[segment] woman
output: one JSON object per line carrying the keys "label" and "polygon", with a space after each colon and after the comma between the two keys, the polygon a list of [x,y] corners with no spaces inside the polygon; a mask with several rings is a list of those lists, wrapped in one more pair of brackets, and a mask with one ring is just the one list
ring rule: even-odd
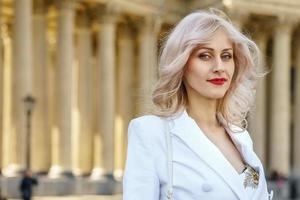
{"label": "woman", "polygon": [[263,166],[253,150],[252,141],[246,129],[246,116],[254,100],[254,85],[258,73],[259,51],[255,43],[238,31],[231,23],[215,14],[209,12],[200,11],[189,14],[181,20],[168,37],[163,48],[160,59],[159,80],[154,89],[152,99],[155,106],[154,114],[140,117],[131,121],[129,127],[127,159],[123,183],[123,200],[163,200],[167,199],[184,200],[197,200],[201,199],[222,200],[265,200],[272,199],[272,194],[268,194]]}

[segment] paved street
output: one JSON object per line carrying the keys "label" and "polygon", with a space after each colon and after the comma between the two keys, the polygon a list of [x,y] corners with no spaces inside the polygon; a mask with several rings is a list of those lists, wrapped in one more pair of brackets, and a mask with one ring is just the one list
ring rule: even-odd
{"label": "paved street", "polygon": [[[31,200],[122,200],[122,195],[107,196],[91,195],[81,195],[79,196],[69,196],[57,197],[52,196],[46,197],[35,197]],[[11,200],[18,200],[16,199],[8,199]]]}

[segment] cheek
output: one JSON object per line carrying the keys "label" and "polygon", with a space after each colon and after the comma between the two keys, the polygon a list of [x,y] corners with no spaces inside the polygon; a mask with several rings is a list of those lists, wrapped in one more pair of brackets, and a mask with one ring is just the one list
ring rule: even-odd
{"label": "cheek", "polygon": [[228,69],[228,73],[227,71],[229,77],[230,77],[229,85],[231,85],[235,78],[236,79],[236,76],[234,79],[234,77],[236,74],[235,75],[236,72],[235,67],[232,67],[229,71]]}
{"label": "cheek", "polygon": [[203,80],[205,78],[203,77],[204,73],[203,71],[200,70],[202,69],[197,68],[195,68],[187,70],[185,76],[187,81],[191,84],[197,84]]}
{"label": "cheek", "polygon": [[191,59],[187,62],[186,69],[186,73],[193,73],[197,70],[197,66],[193,59]]}
{"label": "cheek", "polygon": [[186,73],[188,77],[198,78],[200,80],[204,77],[206,73],[207,75],[206,67],[201,62],[193,60],[192,63],[191,61],[187,67]]}
{"label": "cheek", "polygon": [[193,62],[188,62],[186,66],[186,69],[184,73],[184,78],[187,82],[191,82],[190,81],[194,75],[195,74],[195,70],[196,70],[192,63]]}
{"label": "cheek", "polygon": [[228,74],[232,80],[233,75],[234,77],[235,69],[235,65],[233,62],[228,68]]}

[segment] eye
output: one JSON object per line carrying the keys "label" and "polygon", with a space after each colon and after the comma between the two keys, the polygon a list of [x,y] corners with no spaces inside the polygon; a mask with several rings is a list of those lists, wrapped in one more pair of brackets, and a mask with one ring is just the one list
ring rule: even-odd
{"label": "eye", "polygon": [[222,60],[227,61],[231,60],[233,57],[231,53],[226,53],[222,55],[221,56]]}
{"label": "eye", "polygon": [[202,60],[206,61],[210,59],[211,57],[212,56],[207,53],[203,53],[197,56]]}

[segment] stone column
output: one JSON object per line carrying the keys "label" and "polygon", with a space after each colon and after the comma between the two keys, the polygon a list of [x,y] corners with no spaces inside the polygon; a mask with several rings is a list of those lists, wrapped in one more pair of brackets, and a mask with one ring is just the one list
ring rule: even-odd
{"label": "stone column", "polygon": [[[116,35],[116,15],[113,13],[109,13],[109,11],[102,11],[99,18],[99,22],[100,30],[98,34],[98,63],[100,82],[99,105],[99,114],[98,112],[100,130],[99,128],[100,137],[99,138],[102,142],[101,146],[102,160],[103,173],[109,177],[113,177],[114,165],[114,136],[115,114],[115,98],[116,88],[115,84],[116,78],[115,67]],[[101,168],[100,163],[94,163],[95,170],[93,172],[97,173],[97,168]],[[96,173],[91,175],[95,177]]]}
{"label": "stone column", "polygon": [[[57,142],[58,140],[58,134],[56,121],[57,111],[56,107],[57,107],[56,95],[57,85],[57,67],[56,62],[57,48],[57,38],[56,34],[57,34],[53,27],[49,26],[51,27],[50,29],[47,33],[48,40],[47,41],[47,76],[47,109],[48,107],[47,120],[48,133],[50,136],[50,157],[49,157],[51,166],[54,163],[58,163],[57,158],[57,150],[56,148],[58,144]],[[53,21],[50,21],[49,24],[54,24],[54,18]]]}
{"label": "stone column", "polygon": [[[256,98],[254,112],[250,115],[249,126],[249,132],[254,142],[254,147],[255,151],[265,167],[266,161],[266,124],[267,126],[266,109],[267,105],[266,104],[266,77],[260,78],[257,83]],[[259,64],[261,74],[266,71],[267,71],[265,58],[267,41],[268,35],[263,31],[256,32],[254,38],[261,52],[261,61]],[[257,27],[258,29],[262,27]]]}
{"label": "stone column", "polygon": [[[12,50],[11,43],[11,30],[8,30],[7,21],[3,16],[3,12],[2,11],[4,6],[3,1],[0,1],[0,28],[1,26],[0,35],[0,167],[2,170],[5,165],[6,167],[5,159],[10,156],[7,156],[7,151],[3,150],[9,145],[5,145],[5,140],[10,133],[11,127],[10,128],[11,118],[11,110],[12,106],[11,97],[11,84],[12,86],[11,75],[12,68],[11,61]],[[8,125],[10,125],[6,127],[5,123]]]}
{"label": "stone column", "polygon": [[117,111],[116,136],[116,154],[116,166],[115,164],[116,172],[116,176],[121,177],[123,172],[126,155],[127,131],[129,122],[133,116],[133,104],[134,100],[133,98],[134,90],[133,92],[134,84],[133,78],[134,76],[134,65],[135,67],[134,58],[134,44],[133,33],[131,29],[129,24],[121,24],[118,34],[119,38],[118,43],[118,72],[117,70],[118,77],[117,81],[118,85],[117,90],[118,91],[117,98]]}
{"label": "stone column", "polygon": [[47,67],[46,50],[47,46],[46,41],[46,9],[45,4],[43,0],[37,0],[34,5],[33,26],[33,31],[34,39],[33,43],[34,63],[34,71],[33,69],[34,77],[33,79],[34,83],[34,96],[37,100],[34,111],[33,119],[32,144],[32,170],[35,171],[44,172],[48,171],[50,163],[50,138],[48,133],[47,124],[47,84]]}
{"label": "stone column", "polygon": [[[3,39],[2,31],[0,31],[0,168],[2,168],[3,164],[2,156],[3,154],[2,150],[3,144],[3,110],[4,96],[3,81],[4,75],[3,58],[2,54],[3,52]],[[2,27],[3,26],[2,21],[2,2],[0,2],[0,27]]]}
{"label": "stone column", "polygon": [[3,169],[3,173],[9,176],[15,176],[21,170],[25,168],[26,156],[26,120],[25,109],[23,100],[26,95],[32,94],[32,20],[31,16],[32,10],[32,0],[20,0],[13,2],[15,16],[13,25],[14,31],[13,54],[13,72],[14,76],[13,79],[13,114],[12,131],[8,139],[9,146],[6,153],[9,153],[7,162],[5,168]]}
{"label": "stone column", "polygon": [[152,105],[151,100],[151,95],[152,89],[156,81],[158,76],[157,57],[157,35],[159,28],[159,21],[151,16],[147,16],[141,21],[139,25],[138,40],[138,46],[139,50],[138,55],[138,97],[139,97],[138,101],[138,105],[137,112],[139,115],[149,111]]}
{"label": "stone column", "polygon": [[[300,152],[300,125],[299,121],[300,117],[300,42],[299,38],[296,42],[295,64],[296,70],[296,82],[295,91],[294,118],[294,129],[293,148],[294,146],[293,153],[293,167],[292,169],[293,175],[297,175],[295,176],[300,177],[300,156],[299,158]],[[300,34],[299,32],[298,35]]]}
{"label": "stone column", "polygon": [[12,136],[13,136],[12,131],[12,109],[13,105],[12,94],[12,86],[13,82],[12,77],[13,79],[12,73],[13,69],[12,58],[12,35],[10,30],[6,24],[2,26],[3,33],[2,31],[3,37],[3,62],[4,60],[3,67],[3,119],[2,152],[2,173],[6,176],[14,176],[16,171],[20,165],[16,165],[11,162],[13,157],[11,153],[12,147],[11,143],[13,143]]}
{"label": "stone column", "polygon": [[102,142],[102,138],[100,135],[100,130],[99,119],[100,109],[99,111],[101,97],[100,96],[100,76],[99,78],[100,72],[100,65],[99,54],[100,53],[96,52],[92,59],[92,82],[93,86],[92,88],[92,92],[94,95],[92,101],[92,122],[93,144],[93,168],[91,176],[92,179],[97,179],[101,178],[104,173],[103,166],[103,162],[102,145],[101,147]]}
{"label": "stone column", "polygon": [[79,68],[78,87],[78,104],[79,118],[78,122],[80,126],[79,131],[74,140],[75,142],[73,151],[75,155],[74,157],[75,161],[75,173],[80,175],[89,173],[91,169],[92,159],[92,140],[93,142],[91,124],[92,118],[91,116],[92,112],[91,108],[92,102],[92,65],[91,61],[92,55],[91,42],[91,31],[89,27],[89,20],[87,15],[86,10],[79,12],[78,17],[77,42],[77,56]]}
{"label": "stone column", "polygon": [[271,89],[271,102],[270,141],[270,169],[275,170],[288,176],[290,169],[290,101],[290,84],[291,44],[291,40],[292,24],[286,19],[281,18],[276,26],[274,26],[273,55],[273,61]]}
{"label": "stone column", "polygon": [[73,64],[73,40],[74,18],[74,9],[73,11],[74,2],[72,1],[62,0],[58,2],[58,6],[57,49],[57,84],[56,94],[57,102],[56,106],[57,112],[56,120],[58,131],[58,135],[57,140],[52,148],[57,150],[52,152],[55,153],[53,163],[49,173],[50,177],[57,177],[60,175],[67,173],[71,173],[71,151],[72,113],[72,86]]}

